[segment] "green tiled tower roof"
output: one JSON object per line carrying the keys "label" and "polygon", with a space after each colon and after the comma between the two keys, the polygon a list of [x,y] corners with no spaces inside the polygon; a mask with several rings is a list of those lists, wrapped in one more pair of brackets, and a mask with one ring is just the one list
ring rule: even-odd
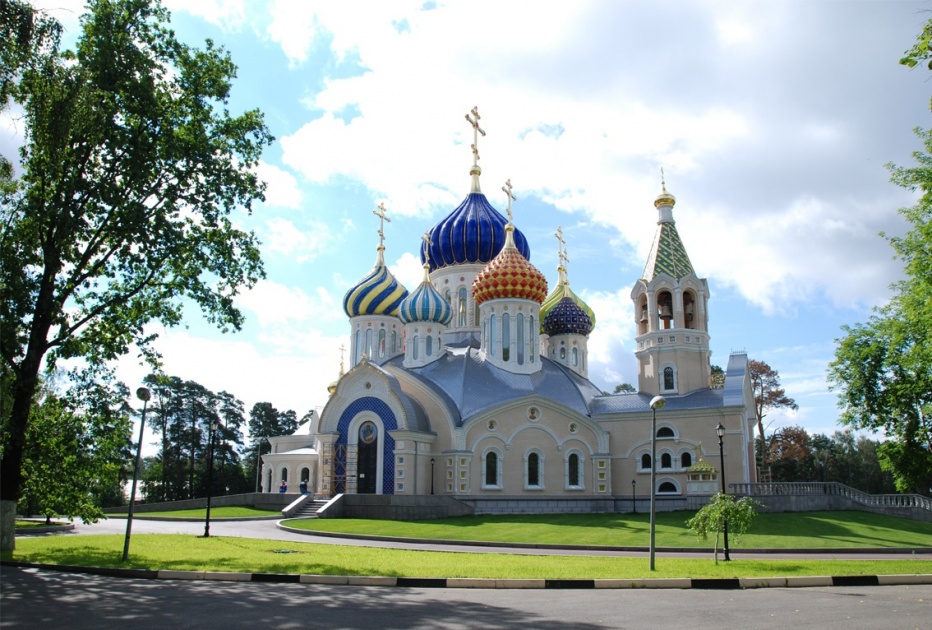
{"label": "green tiled tower roof", "polygon": [[672,209],[675,203],[675,197],[666,191],[664,186],[661,193],[655,201],[655,206],[659,212],[658,229],[644,270],[643,279],[649,282],[662,272],[677,280],[695,272],[682,241],[676,229],[672,214]]}

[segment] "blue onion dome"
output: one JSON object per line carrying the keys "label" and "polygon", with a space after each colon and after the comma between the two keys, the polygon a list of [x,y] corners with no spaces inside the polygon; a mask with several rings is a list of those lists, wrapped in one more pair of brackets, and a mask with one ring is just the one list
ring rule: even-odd
{"label": "blue onion dome", "polygon": [[565,298],[569,298],[588,315],[591,322],[590,332],[595,327],[596,319],[594,312],[589,305],[571,290],[567,276],[565,266],[558,266],[559,279],[556,286],[543,302],[540,311],[541,331],[544,332],[544,321],[547,315]]}
{"label": "blue onion dome", "polygon": [[587,335],[593,330],[593,322],[589,316],[572,298],[567,296],[560,300],[543,319],[543,328],[545,333],[551,336],[562,334],[576,334]]}
{"label": "blue onion dome", "polygon": [[367,315],[378,315],[397,316],[399,307],[408,294],[404,286],[397,281],[384,262],[384,246],[380,245],[378,249],[377,259],[373,268],[365,277],[346,293],[343,302],[343,309],[350,318]]}
{"label": "blue onion dome", "polygon": [[[489,263],[500,253],[505,244],[505,226],[508,220],[492,207],[483,193],[474,191],[450,214],[434,226],[429,232],[429,244],[421,244],[421,263],[429,263],[431,271],[450,265],[472,263]],[[515,230],[513,237],[515,246],[525,259],[530,259],[530,251],[527,240],[520,231]]]}
{"label": "blue onion dome", "polygon": [[450,304],[433,285],[429,278],[429,266],[424,264],[424,278],[421,284],[402,301],[399,311],[399,317],[403,323],[420,322],[434,322],[447,326],[452,319],[453,312]]}

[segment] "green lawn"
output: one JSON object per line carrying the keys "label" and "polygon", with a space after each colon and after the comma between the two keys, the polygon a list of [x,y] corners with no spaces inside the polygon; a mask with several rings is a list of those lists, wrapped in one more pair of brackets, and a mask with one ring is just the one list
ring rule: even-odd
{"label": "green lawn", "polygon": [[[286,521],[289,526],[311,530],[399,537],[443,539],[457,541],[476,541],[636,547],[647,547],[649,539],[649,516],[645,514],[589,514],[585,515],[524,515],[486,516],[420,521],[392,521],[353,519],[299,519]],[[730,537],[730,548],[813,548],[932,547],[932,524],[858,511],[760,513],[748,533],[740,538]],[[656,542],[658,547],[712,547],[713,539],[701,543],[684,525],[693,512],[663,512],[656,515]]]}
{"label": "green lawn", "polygon": [[[254,517],[265,517],[280,516],[282,511],[268,510],[262,510],[248,506],[223,506],[211,508],[211,519]],[[206,518],[206,508],[198,508],[194,509],[152,512],[134,512],[134,518],[156,517],[165,518]],[[125,513],[111,515],[125,517]]]}
{"label": "green lawn", "polygon": [[157,569],[368,576],[427,577],[588,579],[672,577],[716,578],[823,575],[932,574],[932,559],[873,561],[836,560],[766,560],[736,559],[714,565],[712,559],[676,559],[657,554],[656,571],[650,573],[647,558],[510,555],[399,550],[223,537],[202,538],[197,536],[140,534],[133,536],[129,562],[121,562],[123,535],[57,536],[17,539],[15,552],[3,552],[2,559],[7,560],[64,565]]}

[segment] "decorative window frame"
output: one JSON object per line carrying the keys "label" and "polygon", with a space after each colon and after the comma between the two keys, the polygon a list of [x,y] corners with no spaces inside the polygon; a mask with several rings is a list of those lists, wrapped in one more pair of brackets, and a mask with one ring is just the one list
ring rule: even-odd
{"label": "decorative window frame", "polygon": [[[680,484],[674,478],[668,477],[657,478],[656,494],[664,496],[674,496],[683,494]],[[663,485],[668,483],[671,484],[676,490],[659,490]]]}
{"label": "decorative window frame", "polygon": [[[691,467],[695,463],[694,458],[695,460],[693,449],[682,449],[678,454],[678,459],[679,469],[684,471]],[[683,458],[684,454],[690,458],[690,461],[688,465],[683,463]]]}
{"label": "decorative window frame", "polygon": [[648,467],[643,466],[643,460],[645,455],[650,461],[651,455],[650,451],[645,449],[637,453],[637,471],[642,473],[651,471],[650,465],[646,466]]}
{"label": "decorative window frame", "polygon": [[[532,491],[543,491],[545,488],[545,457],[542,451],[537,448],[531,448],[525,453],[523,462],[524,480],[524,489]],[[530,478],[529,463],[532,455],[537,455],[538,461],[538,484],[530,485]]]}
{"label": "decorative window frame", "polygon": [[[658,374],[659,390],[663,393],[674,393],[678,392],[678,372],[676,364],[672,362],[665,362],[659,366]],[[667,368],[672,369],[673,381],[673,388],[666,388],[665,377],[665,372]]]}
{"label": "decorative window frame", "polygon": [[[586,460],[581,450],[573,448],[566,453],[564,460],[564,486],[565,490],[577,491],[578,490],[585,490],[586,470]],[[578,484],[570,485],[570,460],[573,455],[577,455],[579,468],[578,473]]]}
{"label": "decorative window frame", "polygon": [[[679,434],[676,426],[670,423],[662,422],[658,423],[656,437],[657,440],[679,440]],[[670,435],[661,435],[662,430],[665,434],[669,431]]]}
{"label": "decorative window frame", "polygon": [[[670,449],[662,449],[657,452],[657,458],[658,464],[657,471],[675,471],[677,460],[674,452]],[[669,456],[670,464],[669,466],[663,466],[664,455]]]}
{"label": "decorative window frame", "polygon": [[[482,487],[483,490],[503,490],[503,455],[500,449],[496,447],[489,447],[483,451],[481,459]],[[487,471],[486,461],[487,457],[490,453],[494,453],[496,457],[496,474],[497,478],[496,483],[492,484],[488,483],[486,471]]]}

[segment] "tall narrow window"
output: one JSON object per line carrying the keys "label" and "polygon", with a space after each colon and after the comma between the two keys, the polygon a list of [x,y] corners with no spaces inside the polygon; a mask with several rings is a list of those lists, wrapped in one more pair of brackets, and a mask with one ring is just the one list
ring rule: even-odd
{"label": "tall narrow window", "polygon": [[397,333],[394,329],[391,334],[391,353],[394,354],[397,352]]}
{"label": "tall narrow window", "polygon": [[502,317],[502,360],[507,362],[510,357],[510,313],[504,313]]}
{"label": "tall narrow window", "polygon": [[524,365],[525,338],[524,317],[523,313],[519,313],[516,318],[517,338],[517,361],[518,365]]}
{"label": "tall narrow window", "polygon": [[413,343],[413,359],[418,359],[419,355],[419,339],[418,335],[414,335],[412,343]]}
{"label": "tall narrow window", "polygon": [[488,350],[489,354],[494,356],[496,347],[496,315],[494,314],[490,315],[489,327],[489,331],[487,339],[488,341]]}
{"label": "tall narrow window", "polygon": [[580,474],[579,470],[580,466],[579,455],[574,453],[569,456],[568,463],[568,485],[573,486],[579,486]]}
{"label": "tall narrow window", "polygon": [[672,468],[672,456],[668,453],[663,453],[661,456],[661,469],[667,469]]}
{"label": "tall narrow window", "polygon": [[426,354],[427,358],[432,356],[433,344],[433,337],[429,336],[426,339]]}
{"label": "tall narrow window", "polygon": [[465,287],[460,287],[458,295],[458,303],[457,307],[458,315],[458,325],[462,327],[467,325],[467,291]]}
{"label": "tall narrow window", "polygon": [[355,333],[355,344],[353,360],[353,365],[355,365],[359,362],[362,351],[361,344],[361,332],[358,328]]}
{"label": "tall narrow window", "polygon": [[378,337],[379,353],[379,358],[384,358],[386,354],[386,332],[384,329],[380,329]]}
{"label": "tall narrow window", "polygon": [[532,453],[528,456],[527,465],[527,486],[540,486],[540,457],[538,453]]}
{"label": "tall narrow window", "polygon": [[490,486],[495,486],[499,485],[498,474],[498,455],[494,452],[490,452],[486,454],[485,469],[485,485]]}
{"label": "tall narrow window", "polygon": [[368,358],[371,359],[374,357],[373,348],[373,342],[372,329],[370,328],[366,330],[365,339],[365,353]]}
{"label": "tall narrow window", "polygon": [[668,366],[663,370],[663,374],[664,390],[671,390],[675,389],[675,385],[674,368]]}
{"label": "tall narrow window", "polygon": [[651,456],[648,454],[642,454],[640,461],[641,465],[641,469],[651,469]]}
{"label": "tall narrow window", "polygon": [[535,332],[535,319],[533,316],[529,318],[529,358],[531,363],[535,363],[535,341],[536,337]]}
{"label": "tall narrow window", "polygon": [[578,367],[579,363],[579,354],[578,347],[574,347],[572,350],[572,362],[574,367]]}

